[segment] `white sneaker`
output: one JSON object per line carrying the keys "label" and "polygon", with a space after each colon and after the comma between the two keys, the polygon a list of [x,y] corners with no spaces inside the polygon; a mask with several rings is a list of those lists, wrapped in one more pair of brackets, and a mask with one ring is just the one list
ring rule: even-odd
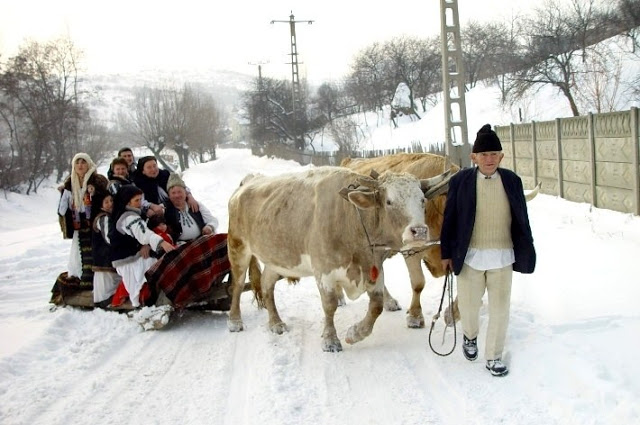
{"label": "white sneaker", "polygon": [[494,376],[503,376],[507,375],[509,371],[507,366],[498,358],[494,360],[487,360],[486,365],[487,370]]}

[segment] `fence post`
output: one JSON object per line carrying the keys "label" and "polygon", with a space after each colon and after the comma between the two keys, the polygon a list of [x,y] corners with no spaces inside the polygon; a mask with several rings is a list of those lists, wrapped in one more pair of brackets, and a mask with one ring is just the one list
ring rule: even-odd
{"label": "fence post", "polygon": [[531,139],[532,147],[532,162],[533,164],[532,175],[534,187],[538,184],[537,174],[538,176],[537,169],[537,154],[536,143],[537,139],[536,130],[536,122],[532,120],[531,124],[533,125],[531,129],[532,133]]}
{"label": "fence post", "polygon": [[515,128],[513,123],[510,123],[510,131],[509,129],[511,147],[512,155],[512,170],[517,173],[516,166],[516,160],[515,139]]}
{"label": "fence post", "polygon": [[640,216],[640,149],[639,126],[639,117],[638,113],[639,111],[637,107],[632,107],[630,111],[631,119],[630,121],[631,125],[631,134],[633,158],[632,162],[635,176],[634,194],[635,206],[635,214]]}
{"label": "fence post", "polygon": [[588,140],[590,148],[591,176],[591,189],[592,205],[597,208],[597,194],[596,188],[597,184],[596,173],[596,165],[595,144],[594,123],[594,119],[593,114],[591,111],[588,115]]}
{"label": "fence post", "polygon": [[561,140],[562,138],[561,125],[561,121],[560,117],[555,119],[556,127],[556,137],[557,153],[558,175],[558,196],[564,199],[563,178],[563,174],[562,151],[562,144]]}

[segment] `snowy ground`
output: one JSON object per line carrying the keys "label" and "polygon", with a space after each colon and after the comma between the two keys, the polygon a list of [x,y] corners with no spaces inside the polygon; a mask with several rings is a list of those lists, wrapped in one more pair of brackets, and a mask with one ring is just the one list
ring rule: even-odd
{"label": "snowy ground", "polygon": [[[459,343],[451,357],[437,357],[427,346],[428,329],[407,329],[403,312],[383,312],[369,338],[338,353],[324,353],[319,346],[323,313],[314,281],[305,278],[296,287],[279,282],[276,295],[280,312],[291,331],[278,337],[266,328],[266,312],[257,309],[246,292],[242,298],[245,332],[229,333],[224,313],[186,312],[160,331],[145,332],[123,314],[65,308],[50,311],[49,291],[58,273],[65,269],[70,241],[62,240],[55,214],[57,195],[51,186],[34,196],[8,195],[0,200],[0,424],[230,424],[519,424],[640,424],[640,363],[636,360],[640,347],[640,310],[637,305],[640,294],[635,262],[640,258],[640,218],[540,195],[528,205],[538,254],[538,266],[534,275],[514,275],[511,321],[505,356],[512,372],[505,378],[493,378],[485,369],[482,359],[471,364],[462,357]],[[242,150],[223,150],[218,161],[194,167],[183,175],[195,196],[210,208],[227,230],[227,198],[246,173],[258,171],[270,175],[301,168],[293,162],[257,158]],[[409,304],[410,286],[401,256],[384,263],[388,286],[404,308]],[[364,296],[337,310],[336,326],[342,340],[348,327],[364,315],[368,299]],[[437,309],[443,281],[431,279],[422,297],[427,322]],[[443,351],[453,342],[450,332],[446,340]]]}

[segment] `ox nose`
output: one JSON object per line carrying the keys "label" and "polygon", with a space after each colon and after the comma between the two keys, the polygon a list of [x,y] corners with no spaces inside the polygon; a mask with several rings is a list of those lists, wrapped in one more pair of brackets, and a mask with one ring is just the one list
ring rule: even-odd
{"label": "ox nose", "polygon": [[414,240],[427,240],[428,236],[428,228],[425,226],[413,226],[415,227],[411,227],[410,231],[412,236]]}

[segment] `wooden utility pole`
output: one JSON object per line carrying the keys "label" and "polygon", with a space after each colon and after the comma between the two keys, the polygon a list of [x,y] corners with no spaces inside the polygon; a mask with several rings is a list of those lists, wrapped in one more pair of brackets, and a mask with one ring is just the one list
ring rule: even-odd
{"label": "wooden utility pole", "polygon": [[299,79],[298,58],[295,25],[297,23],[304,22],[311,24],[315,21],[309,20],[296,21],[292,12],[292,10],[288,21],[278,20],[272,20],[270,24],[279,23],[289,23],[290,27],[291,41],[291,53],[292,85],[292,109],[294,130],[293,128],[295,146],[301,150],[305,147],[303,132],[300,126],[301,117],[303,116],[302,103],[300,96],[301,91]]}
{"label": "wooden utility pole", "polygon": [[468,142],[468,134],[465,97],[465,84],[466,80],[463,61],[457,0],[440,0],[441,26],[442,54],[443,96],[444,102],[446,154],[451,162],[461,167],[467,167],[471,165],[470,159],[471,147]]}

